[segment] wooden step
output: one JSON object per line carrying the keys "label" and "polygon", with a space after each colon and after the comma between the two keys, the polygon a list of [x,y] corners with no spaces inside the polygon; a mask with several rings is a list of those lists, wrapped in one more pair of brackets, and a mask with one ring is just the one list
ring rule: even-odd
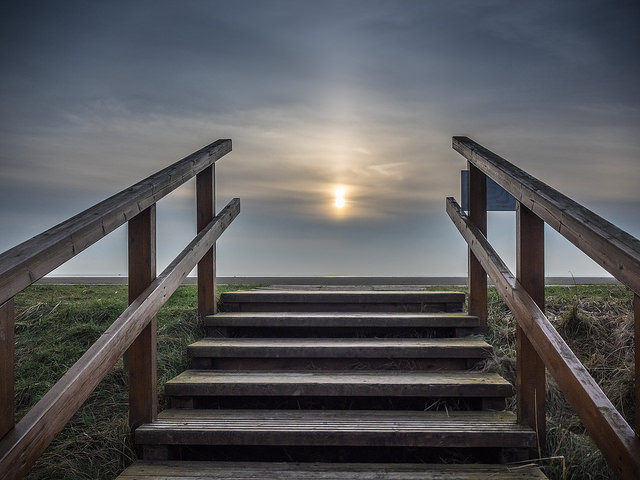
{"label": "wooden step", "polygon": [[189,345],[188,350],[189,357],[216,357],[297,358],[450,358],[485,358],[491,354],[493,348],[479,336],[461,338],[409,339],[399,338],[376,339],[360,338],[328,339],[317,338],[307,339],[293,339],[283,338],[265,339],[243,338],[206,338]]}
{"label": "wooden step", "polygon": [[169,480],[173,479],[188,480],[204,479],[213,480],[391,480],[541,480],[548,478],[536,467],[531,465],[515,466],[477,464],[473,465],[439,464],[352,464],[253,462],[149,462],[141,461],[133,464],[117,478],[121,480]]}
{"label": "wooden step", "polygon": [[[196,342],[188,347],[188,354],[191,359],[193,368],[215,368],[229,370],[247,368],[321,369],[350,368],[360,362],[369,362],[365,367],[387,369],[390,360],[410,360],[416,362],[428,360],[415,368],[422,369],[442,368],[447,369],[464,369],[469,368],[478,361],[491,355],[493,348],[480,337],[471,336],[460,338],[397,339],[344,338],[334,339],[314,338],[310,339],[286,338],[206,338]],[[242,358],[242,362],[235,361]]]}
{"label": "wooden step", "polygon": [[438,412],[342,410],[199,410],[170,409],[160,413],[156,422],[140,426],[135,433],[136,444],[153,447],[145,450],[145,456],[157,456],[160,450],[151,446],[187,445],[290,446],[436,447],[459,448],[533,448],[535,444],[535,432],[529,428],[517,424],[515,415],[510,412],[481,411],[477,412]]}
{"label": "wooden step", "polygon": [[350,291],[294,290],[244,290],[233,292],[226,292],[221,295],[222,310],[228,312],[271,312],[275,311],[328,312],[362,312],[385,311],[408,312],[461,312],[465,297],[463,292],[394,291]]}
{"label": "wooden step", "polygon": [[[460,336],[469,335],[480,326],[479,318],[461,313],[423,313],[345,312],[237,312],[227,313],[223,312],[205,318],[205,325],[210,336],[266,336],[299,337],[306,336],[311,337],[322,336],[326,337],[353,336],[381,336],[405,334],[405,336],[429,336]],[[444,333],[438,335],[438,330]]]}
{"label": "wooden step", "polygon": [[165,394],[172,397],[189,396],[385,396],[389,397],[404,396],[431,397],[505,397],[513,395],[513,386],[498,374],[474,371],[462,372],[407,372],[373,371],[342,371],[336,372],[316,371],[282,372],[277,373],[248,371],[244,372],[205,370],[187,370],[165,384]]}

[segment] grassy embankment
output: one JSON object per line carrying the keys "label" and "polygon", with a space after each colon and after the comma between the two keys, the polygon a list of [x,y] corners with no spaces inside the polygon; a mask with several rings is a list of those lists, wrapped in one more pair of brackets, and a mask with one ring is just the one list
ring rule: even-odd
{"label": "grassy embankment", "polygon": [[[16,296],[16,419],[21,418],[127,307],[127,285],[111,286],[71,286],[35,285]],[[128,430],[128,395],[122,358],[99,385],[84,405],[56,438],[35,465],[28,479],[114,479],[134,457]],[[195,286],[181,286],[158,313],[158,389],[160,409],[164,403],[163,384],[187,367],[186,346],[204,335],[204,329],[197,317],[197,292]],[[218,294],[230,287],[218,288]]]}
{"label": "grassy embankment", "polygon": [[[32,286],[16,297],[16,378],[17,418],[21,417],[60,377],[126,307],[127,291],[125,286]],[[623,288],[615,286],[547,288],[547,314],[615,405],[629,421],[633,421],[633,323],[631,311],[631,294]],[[120,361],[51,445],[29,475],[29,479],[112,479],[134,458],[127,427],[127,399],[126,378]],[[566,465],[566,479],[611,478],[608,467],[550,378],[547,399],[548,444],[546,455],[555,459],[539,461],[550,478],[563,478],[562,467]],[[187,367],[186,345],[203,335],[203,329],[196,317],[196,287],[180,287],[158,315],[159,398],[162,407],[162,384]],[[488,335],[495,348],[495,355],[485,368],[501,372],[509,381],[515,382],[515,321],[494,290],[490,289],[490,327]]]}
{"label": "grassy embankment", "polygon": [[[632,426],[634,421],[634,334],[632,293],[621,286],[576,286],[572,287],[547,287],[546,292],[546,313],[549,319],[618,410]],[[560,391],[552,377],[547,373],[547,447],[543,456],[552,458],[538,462],[551,479],[604,479],[615,478],[600,453]],[[494,346],[495,356],[487,363],[486,368],[491,371],[497,371],[515,385],[515,320],[504,303],[500,299],[495,289],[490,289],[488,341]],[[515,397],[508,408],[515,409]]]}

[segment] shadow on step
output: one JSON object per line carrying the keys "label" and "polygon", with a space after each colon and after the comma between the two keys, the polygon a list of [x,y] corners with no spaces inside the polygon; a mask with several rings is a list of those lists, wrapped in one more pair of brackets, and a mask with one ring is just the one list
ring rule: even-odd
{"label": "shadow on step", "polygon": [[246,461],[291,462],[329,462],[334,463],[351,462],[378,463],[382,462],[399,463],[496,463],[525,459],[528,452],[523,449],[509,449],[505,451],[495,448],[451,448],[377,447],[338,447],[280,446],[276,447],[236,446],[217,446],[213,448],[205,446],[189,446],[173,447],[169,448],[169,460],[225,461]]}
{"label": "shadow on step", "polygon": [[279,409],[294,410],[298,409],[311,410],[378,410],[463,411],[487,409],[496,410],[505,410],[505,397],[489,398],[459,398],[437,397],[433,398],[417,397],[357,397],[277,396],[245,396],[240,399],[236,397],[196,397],[182,402],[178,399],[171,399],[172,408],[221,409]]}

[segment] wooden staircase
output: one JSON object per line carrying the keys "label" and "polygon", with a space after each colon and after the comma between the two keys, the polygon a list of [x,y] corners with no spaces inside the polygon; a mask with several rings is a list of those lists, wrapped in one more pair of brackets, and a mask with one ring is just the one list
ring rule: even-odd
{"label": "wooden staircase", "polygon": [[477,370],[479,363],[493,352],[491,346],[474,334],[479,319],[463,314],[463,293],[411,291],[374,291],[274,290],[266,289],[225,293],[222,298],[222,312],[205,320],[209,336],[188,347],[192,368],[166,383],[165,392],[171,408],[160,413],[156,422],[140,426],[135,433],[136,444],[141,448],[143,459],[126,470],[119,478],[304,479],[520,479],[546,478],[536,467],[505,465],[509,461],[526,459],[536,443],[535,431],[517,424],[514,414],[504,411],[506,398],[513,394],[513,387],[498,375]]}

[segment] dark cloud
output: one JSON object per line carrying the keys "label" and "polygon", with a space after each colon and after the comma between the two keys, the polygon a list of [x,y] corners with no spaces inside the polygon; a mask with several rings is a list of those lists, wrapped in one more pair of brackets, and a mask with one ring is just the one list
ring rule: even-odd
{"label": "dark cloud", "polygon": [[[444,196],[458,193],[458,172],[465,162],[449,148],[451,135],[467,134],[581,201],[637,204],[640,109],[640,64],[637,60],[640,10],[636,1],[572,0],[563,2],[461,1],[247,1],[161,0],[92,2],[82,1],[51,2],[26,0],[5,5],[0,23],[0,164],[0,203],[19,203],[31,230],[50,226],[43,211],[65,215],[73,198],[82,208],[123,188],[217,138],[234,138],[234,152],[218,166],[221,197],[242,196],[247,202],[242,215],[265,223],[239,223],[239,230],[265,242],[261,245],[233,237],[240,250],[230,253],[229,273],[269,273],[269,268],[293,269],[278,255],[293,241],[301,256],[319,244],[331,245],[345,259],[364,242],[377,252],[388,251],[392,237],[376,233],[389,220],[405,231],[419,214],[442,215],[432,222],[447,224],[442,205]],[[458,241],[454,229],[442,237],[429,228],[420,244],[436,243],[443,252]],[[336,186],[346,189],[348,210],[339,216],[331,207]],[[11,247],[19,235],[19,228],[0,237],[0,246]],[[16,214],[3,207],[3,220],[16,224]],[[254,272],[240,257],[265,264]],[[402,250],[420,252],[424,249],[409,241]],[[313,239],[296,237],[296,231],[313,232]],[[260,248],[270,251],[265,260],[257,259]],[[339,269],[342,261],[323,263]]]}

